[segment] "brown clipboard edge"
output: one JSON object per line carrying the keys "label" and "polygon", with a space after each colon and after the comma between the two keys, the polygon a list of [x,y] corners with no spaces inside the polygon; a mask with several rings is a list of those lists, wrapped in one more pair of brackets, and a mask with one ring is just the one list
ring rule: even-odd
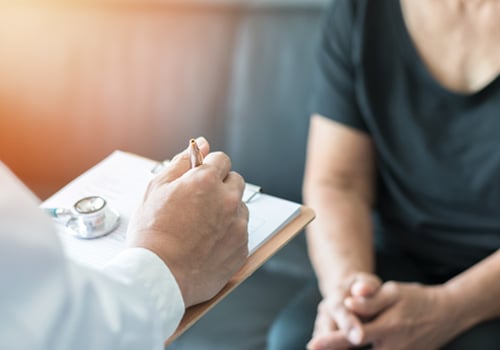
{"label": "brown clipboard edge", "polygon": [[250,276],[270,258],[303,230],[305,226],[311,222],[315,216],[314,211],[309,207],[302,205],[300,209],[300,214],[267,241],[250,256],[242,267],[222,289],[216,296],[209,300],[200,304],[195,305],[187,309],[176,331],[165,341],[164,345],[167,346],[181,335],[224,298],[232,291]]}

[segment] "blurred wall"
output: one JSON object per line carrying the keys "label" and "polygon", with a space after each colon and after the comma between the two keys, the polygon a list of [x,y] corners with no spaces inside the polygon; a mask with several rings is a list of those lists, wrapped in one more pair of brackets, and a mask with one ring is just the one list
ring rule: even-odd
{"label": "blurred wall", "polygon": [[311,90],[311,66],[320,16],[327,0],[24,0],[12,2],[0,0],[0,157],[42,200],[117,148],[157,159],[168,158],[186,145],[189,138],[204,134],[215,149],[222,149],[231,155],[236,169],[271,193],[299,201],[308,120],[307,97]]}
{"label": "blurred wall", "polygon": [[234,41],[234,29],[239,11],[236,7],[178,6],[167,4],[79,4],[75,2],[67,4],[41,2],[16,5],[5,3],[0,4],[0,158],[43,199],[115,149],[122,149],[157,159],[167,158],[187,144],[188,138],[202,134],[213,140],[217,139],[216,117],[221,108],[221,98],[226,92],[227,70]]}

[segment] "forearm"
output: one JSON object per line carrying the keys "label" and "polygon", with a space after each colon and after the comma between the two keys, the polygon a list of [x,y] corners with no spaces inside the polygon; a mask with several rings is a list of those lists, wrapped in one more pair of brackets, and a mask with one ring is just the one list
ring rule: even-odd
{"label": "forearm", "polygon": [[326,295],[338,289],[339,284],[345,282],[347,277],[356,272],[373,272],[374,266],[373,240],[371,214],[371,207],[369,201],[352,188],[345,188],[326,183],[306,186],[304,192],[306,203],[315,209],[317,216],[316,220],[308,227],[307,236],[309,252],[313,266],[317,275],[322,294]]}
{"label": "forearm", "polygon": [[316,211],[316,220],[309,225],[307,237],[311,260],[317,274],[321,291],[324,296],[346,289],[344,283],[349,283],[349,277],[358,272],[373,272],[373,247],[371,211],[375,196],[375,149],[370,136],[360,131],[338,123],[320,115],[314,115],[311,119],[303,190],[305,202]]}
{"label": "forearm", "polygon": [[452,322],[458,322],[457,326],[463,331],[479,323],[493,318],[500,317],[500,303],[498,297],[500,294],[500,251],[498,251],[472,267],[444,284],[443,288],[450,302],[451,307],[455,308],[454,313],[458,315]]}

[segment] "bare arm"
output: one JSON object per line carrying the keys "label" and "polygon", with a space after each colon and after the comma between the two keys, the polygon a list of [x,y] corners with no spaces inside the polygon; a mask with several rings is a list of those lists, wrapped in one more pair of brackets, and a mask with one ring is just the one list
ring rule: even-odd
{"label": "bare arm", "polygon": [[500,251],[497,252],[460,274],[444,284],[445,296],[451,301],[447,304],[450,306],[449,314],[454,315],[453,322],[460,322],[455,326],[463,331],[481,322],[500,316],[500,304],[497,299],[500,294]]}
{"label": "bare arm", "polygon": [[371,211],[375,195],[375,164],[374,147],[370,137],[362,132],[345,126],[318,115],[314,115],[311,120],[304,185],[304,196],[306,203],[315,209],[318,218],[309,226],[307,237],[311,259],[318,278],[323,297],[338,289],[338,284],[356,272],[373,272],[374,264]]}

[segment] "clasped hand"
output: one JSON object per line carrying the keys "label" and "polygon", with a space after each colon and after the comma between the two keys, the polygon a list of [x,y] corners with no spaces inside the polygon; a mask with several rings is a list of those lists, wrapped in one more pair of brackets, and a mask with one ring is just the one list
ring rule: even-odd
{"label": "clasped hand", "polygon": [[395,350],[399,349],[426,350],[437,349],[449,340],[452,331],[450,323],[445,321],[447,317],[447,303],[445,294],[441,286],[424,286],[416,283],[381,282],[375,275],[360,273],[353,277],[346,285],[344,290],[326,297],[319,305],[313,336],[307,348],[311,350],[342,349],[352,349],[356,346],[370,344],[372,349],[381,350]]}

